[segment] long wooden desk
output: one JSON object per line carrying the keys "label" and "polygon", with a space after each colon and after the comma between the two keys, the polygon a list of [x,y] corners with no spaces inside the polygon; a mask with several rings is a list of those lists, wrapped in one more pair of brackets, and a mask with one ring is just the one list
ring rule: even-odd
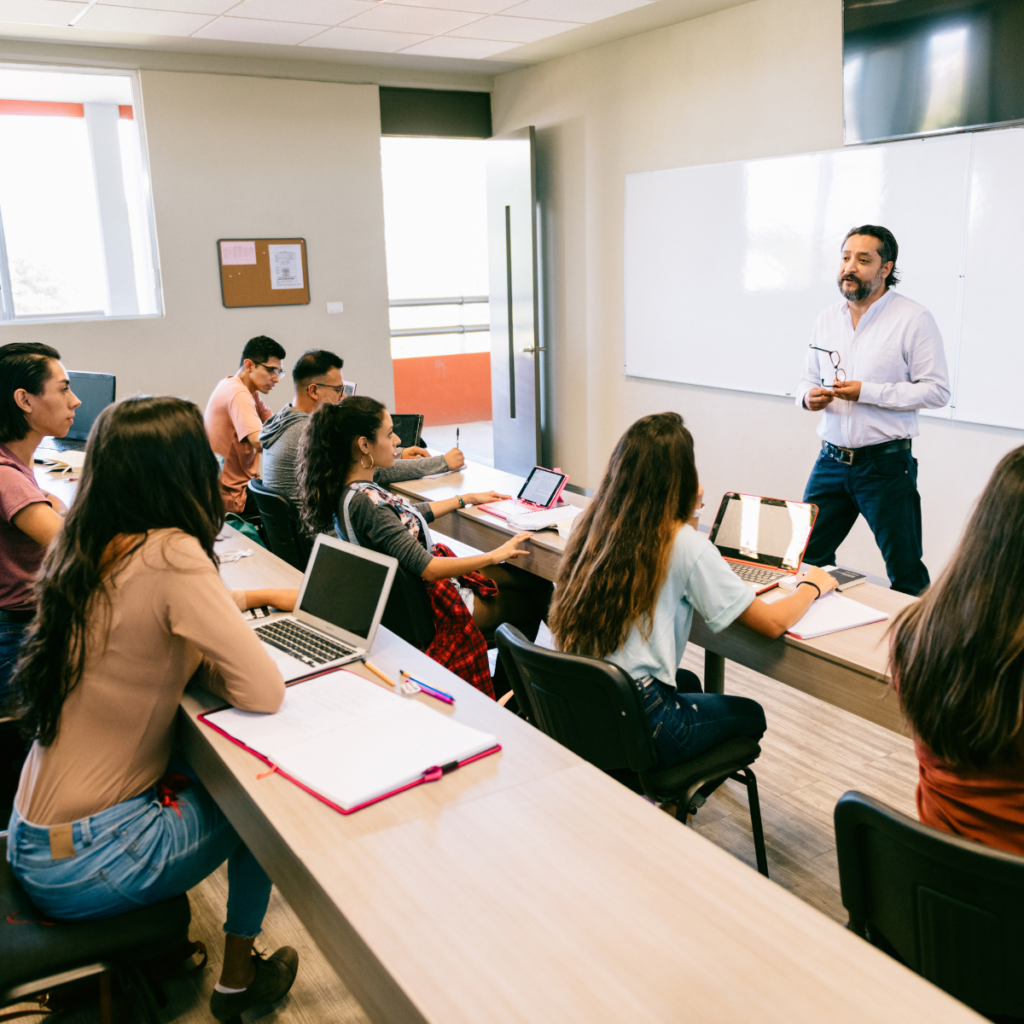
{"label": "long wooden desk", "polygon": [[[895,695],[890,692],[886,670],[888,621],[804,641],[787,636],[774,642],[736,624],[717,634],[710,633],[700,616],[695,614],[690,641],[705,649],[705,687],[708,692],[724,692],[724,662],[727,658],[899,733],[906,729]],[[469,464],[460,472],[395,484],[393,489],[416,501],[442,500],[460,493],[494,490],[517,493],[522,484],[521,478],[477,464]],[[486,551],[501,544],[513,530],[500,518],[469,508],[445,516],[430,528],[439,533],[446,533]],[[517,560],[516,564],[554,581],[565,543],[554,530],[539,531],[530,542],[531,556]],[[914,599],[866,582],[843,595],[890,614],[890,618]],[[764,596],[769,602],[785,595],[777,590]],[[567,495],[573,503],[583,506],[588,499]]]}
{"label": "long wooden desk", "polygon": [[[180,730],[189,760],[370,1018],[381,1024],[545,1024],[622,1024],[627,1021],[788,1024],[977,1023],[981,1018],[852,934],[578,758],[382,629],[370,655],[387,672],[408,668],[456,695],[455,717],[499,736],[503,752],[345,818],[277,776],[257,779],[264,765],[195,720],[216,701],[202,690],[189,690],[182,705]],[[297,585],[298,572],[259,548],[253,556],[222,567],[223,577],[234,588]],[[251,547],[235,534],[221,548]]]}

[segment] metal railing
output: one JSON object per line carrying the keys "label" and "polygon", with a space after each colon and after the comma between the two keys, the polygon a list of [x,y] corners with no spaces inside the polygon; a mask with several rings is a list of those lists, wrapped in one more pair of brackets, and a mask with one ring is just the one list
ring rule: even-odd
{"label": "metal railing", "polygon": [[[391,337],[431,336],[485,332],[490,330],[489,324],[457,325],[439,327],[391,329]],[[414,299],[393,299],[389,301],[389,307],[418,307],[448,305],[484,304],[489,302],[489,296],[455,296],[457,297]]]}

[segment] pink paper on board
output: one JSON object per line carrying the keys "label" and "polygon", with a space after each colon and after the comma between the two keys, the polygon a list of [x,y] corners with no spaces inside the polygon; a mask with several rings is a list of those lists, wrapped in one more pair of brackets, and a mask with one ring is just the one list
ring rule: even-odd
{"label": "pink paper on board", "polygon": [[220,242],[221,250],[221,265],[255,265],[257,262],[255,246],[255,241],[224,241]]}

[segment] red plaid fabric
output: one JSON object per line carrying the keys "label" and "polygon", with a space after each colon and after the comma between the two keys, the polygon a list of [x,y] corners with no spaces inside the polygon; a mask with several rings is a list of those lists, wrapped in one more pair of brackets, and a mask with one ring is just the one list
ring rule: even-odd
{"label": "red plaid fabric", "polygon": [[[434,618],[435,638],[424,653],[493,699],[495,695],[491,678],[485,640],[461,597],[456,582],[452,579],[440,579],[426,584]],[[483,597],[493,597],[499,592],[495,583],[477,571],[460,578],[461,582]],[[431,552],[434,557],[455,557],[454,552],[445,545],[435,544]]]}

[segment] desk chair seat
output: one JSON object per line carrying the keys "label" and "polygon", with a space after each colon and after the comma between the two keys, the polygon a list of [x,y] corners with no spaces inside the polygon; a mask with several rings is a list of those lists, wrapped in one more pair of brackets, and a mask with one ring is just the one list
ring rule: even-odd
{"label": "desk chair seat", "polygon": [[[187,943],[191,909],[186,894],[104,920],[48,923],[18,883],[7,861],[7,836],[0,838],[0,1007],[92,975],[108,975],[105,983],[101,978],[101,993],[109,993],[109,973],[115,973],[140,995],[148,1021],[157,1022],[154,996],[136,964],[181,948]],[[104,1024],[112,1023],[109,999],[101,997]]]}
{"label": "desk chair seat", "polygon": [[262,531],[266,536],[271,552],[304,573],[312,548],[312,543],[306,536],[301,527],[298,511],[290,501],[263,486],[261,480],[251,479],[247,485],[255,500],[260,512]]}
{"label": "desk chair seat", "polygon": [[842,901],[850,916],[849,928],[979,1013],[995,1018],[1024,1019],[1024,982],[1019,971],[1024,952],[1024,859],[932,828],[902,814],[873,798],[852,790],[841,796],[834,813]]}
{"label": "desk chair seat", "polygon": [[532,643],[518,630],[506,623],[496,629],[497,646],[521,713],[552,738],[633,789],[655,800],[675,803],[686,812],[698,789],[707,783],[732,778],[743,783],[747,788],[758,871],[768,874],[756,779],[750,767],[760,753],[758,742],[743,738],[729,739],[696,758],[669,769],[658,769],[656,750],[646,721],[639,689],[620,667],[603,660],[547,650]]}

